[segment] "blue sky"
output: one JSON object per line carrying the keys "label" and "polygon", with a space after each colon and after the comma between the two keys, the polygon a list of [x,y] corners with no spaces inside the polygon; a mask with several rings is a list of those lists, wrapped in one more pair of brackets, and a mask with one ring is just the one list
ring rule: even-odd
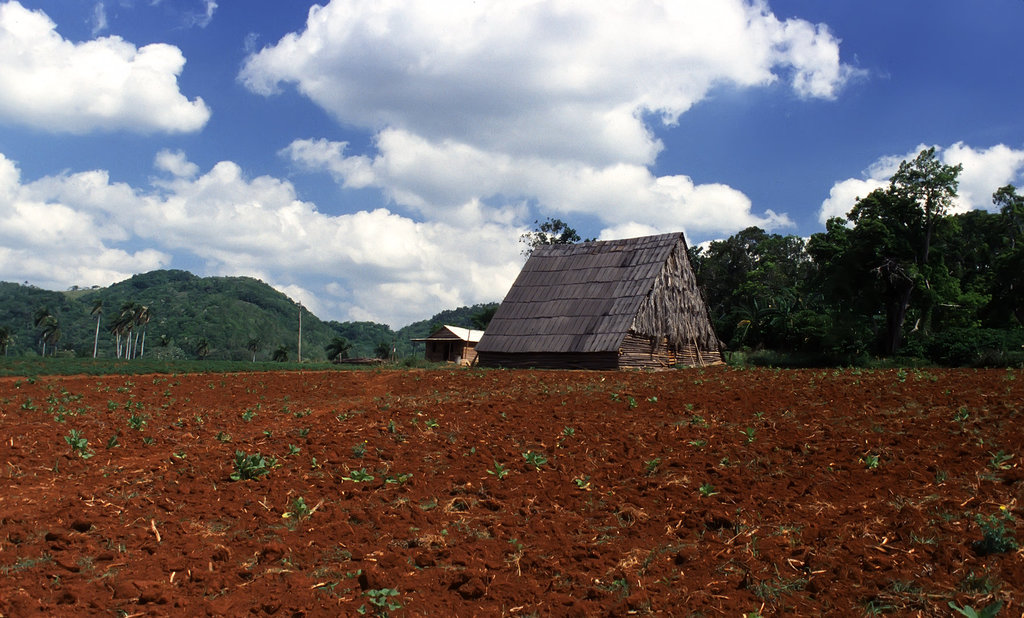
{"label": "blue sky", "polygon": [[904,2],[692,0],[656,2],[353,0],[326,3],[268,0],[0,0],[0,279],[53,289],[108,284],[157,268],[182,268],[201,275],[247,275],[262,279],[327,319],[380,321],[398,327],[450,307],[500,300],[522,266],[520,235],[546,216],[562,217],[587,237],[616,238],[682,230],[693,244],[725,237],[753,224],[782,234],[810,235],[888,179],[900,161],[931,145],[946,162],[964,164],[958,209],[991,208],[990,194],[1001,185],[1024,183],[1024,48],[1016,43],[1024,12],[1022,0]]}

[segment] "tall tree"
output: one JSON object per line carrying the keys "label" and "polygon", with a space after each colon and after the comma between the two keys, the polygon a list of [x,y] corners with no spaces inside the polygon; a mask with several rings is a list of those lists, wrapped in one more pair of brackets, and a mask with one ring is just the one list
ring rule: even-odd
{"label": "tall tree", "polygon": [[50,311],[47,307],[42,306],[37,308],[33,314],[33,323],[35,327],[40,329],[40,340],[42,348],[42,356],[46,357],[46,342],[47,344],[45,333],[47,324],[53,317]]}
{"label": "tall tree", "polygon": [[[44,320],[42,335],[44,342],[44,347],[46,343],[51,345],[52,350],[51,354],[56,357],[57,349],[57,345],[62,336],[62,332],[57,318],[51,315]],[[45,356],[45,347],[44,354]]]}
{"label": "tall tree", "polygon": [[922,150],[913,161],[903,161],[885,189],[879,189],[858,201],[847,217],[853,227],[845,229],[841,221],[836,218],[827,224],[826,233],[813,235],[808,249],[832,286],[835,313],[849,315],[851,309],[858,308],[868,324],[879,304],[885,315],[884,330],[881,334],[881,352],[890,355],[898,353],[904,339],[908,313],[914,307],[917,317],[913,328],[929,333],[933,309],[942,297],[958,294],[957,287],[941,259],[934,259],[933,246],[937,231],[956,196],[960,166],[944,165],[937,160],[933,148]]}
{"label": "tall tree", "polygon": [[920,264],[928,264],[933,234],[937,222],[948,213],[958,189],[958,177],[963,168],[961,164],[953,166],[940,163],[935,154],[935,147],[921,151],[913,161],[903,161],[890,180],[890,192],[898,197],[912,201],[918,206],[923,223],[924,232],[919,257]]}
{"label": "tall tree", "polygon": [[100,323],[103,310],[103,299],[95,299],[90,314],[96,316],[96,326],[94,340],[93,358],[97,358],[98,348],[98,341],[100,329]]}
{"label": "tall tree", "polygon": [[257,353],[261,350],[262,346],[262,342],[261,338],[257,337],[253,337],[248,340],[247,344],[247,348],[252,354],[252,362],[255,362]]}
{"label": "tall tree", "polygon": [[123,303],[119,311],[109,329],[111,333],[115,335],[115,342],[117,358],[131,359],[131,348],[132,332],[135,326],[136,312],[136,303],[128,301]]}
{"label": "tall tree", "polygon": [[528,246],[522,251],[523,255],[529,257],[536,248],[543,245],[558,244],[569,244],[581,242],[589,242],[595,239],[583,240],[576,230],[560,219],[548,217],[544,222],[534,221],[535,229],[521,235],[520,242]]}
{"label": "tall tree", "polygon": [[350,342],[346,339],[342,337],[334,337],[325,347],[328,361],[332,361],[339,358],[343,359],[348,358],[348,353],[351,348]]}
{"label": "tall tree", "polygon": [[1020,325],[1024,325],[1024,197],[1017,193],[1017,189],[1011,184],[997,190],[993,196],[994,203],[1000,207],[1000,227],[1004,232],[1004,241],[996,257],[994,265],[994,304],[999,308],[1012,314]]}
{"label": "tall tree", "polygon": [[152,316],[149,306],[137,304],[132,318],[133,324],[136,328],[141,329],[142,338],[141,343],[141,347],[138,347],[139,337],[139,333],[136,331],[135,338],[136,346],[134,346],[136,357],[144,355],[146,330]]}

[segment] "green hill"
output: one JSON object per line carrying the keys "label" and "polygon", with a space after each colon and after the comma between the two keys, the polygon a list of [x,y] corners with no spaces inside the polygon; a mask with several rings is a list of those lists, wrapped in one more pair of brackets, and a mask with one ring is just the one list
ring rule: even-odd
{"label": "green hill", "polygon": [[[109,330],[126,302],[146,306],[151,316],[148,324],[136,327],[131,336],[141,350],[148,356],[168,358],[196,358],[204,350],[210,359],[251,360],[250,341],[258,340],[257,360],[269,360],[276,349],[284,348],[289,360],[297,360],[299,305],[262,281],[247,277],[199,277],[182,270],[161,270],[135,276],[105,288],[75,289],[64,292],[47,291],[28,285],[0,282],[0,328],[6,328],[11,336],[8,355],[40,354],[42,350],[41,329],[35,326],[36,312],[43,307],[56,318],[61,334],[56,343],[59,355],[92,356],[97,319],[91,312],[97,302],[102,302],[98,350],[99,357],[116,357],[115,337]],[[401,359],[418,350],[408,339],[429,334],[431,325],[443,323],[472,327],[472,315],[494,304],[450,310],[395,332],[387,325],[370,322],[324,322],[304,309],[302,313],[302,358],[312,360],[326,360],[325,346],[335,337],[344,337],[352,344],[349,357],[374,356],[395,346]]]}

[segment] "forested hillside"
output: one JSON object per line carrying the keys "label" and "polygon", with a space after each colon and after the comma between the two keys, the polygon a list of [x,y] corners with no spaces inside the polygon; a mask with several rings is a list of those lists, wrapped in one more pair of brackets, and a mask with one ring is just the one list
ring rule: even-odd
{"label": "forested hillside", "polygon": [[[106,288],[75,289],[58,293],[20,284],[0,282],[0,339],[7,341],[7,355],[40,354],[52,354],[91,357],[95,343],[98,355],[107,358],[141,354],[166,358],[204,358],[234,360],[298,359],[299,305],[265,283],[248,277],[199,277],[181,270],[163,270],[137,275]],[[387,325],[368,322],[324,322],[303,308],[302,313],[302,359],[326,360],[325,348],[339,337],[348,341],[347,357],[387,356],[394,347],[401,359],[414,353],[414,346],[407,340],[412,332],[425,334],[430,324],[451,318],[458,325],[470,326],[470,315],[480,308],[459,309],[407,327],[396,333]]]}

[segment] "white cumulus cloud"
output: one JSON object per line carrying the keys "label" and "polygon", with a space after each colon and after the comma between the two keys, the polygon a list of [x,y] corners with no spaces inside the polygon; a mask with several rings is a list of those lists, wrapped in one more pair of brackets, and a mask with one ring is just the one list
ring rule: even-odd
{"label": "white cumulus cloud", "polygon": [[290,182],[269,176],[247,177],[236,163],[224,160],[203,172],[181,152],[160,151],[154,161],[159,174],[149,187],[135,187],[112,181],[105,170],[69,172],[24,182],[15,163],[0,154],[0,280],[29,281],[56,290],[72,286],[108,285],[139,272],[174,267],[176,259],[202,263],[199,275],[246,275],[260,278],[299,301],[322,318],[343,320],[374,320],[398,327],[454,306],[501,300],[522,265],[518,238],[523,230],[512,224],[493,221],[470,227],[438,222],[417,222],[382,208],[340,215],[324,214],[314,204],[300,200]]}
{"label": "white cumulus cloud", "polygon": [[[996,189],[1011,183],[1019,184],[1024,173],[1024,150],[1016,149],[1000,144],[982,149],[974,148],[961,142],[957,142],[947,147],[935,146],[937,158],[945,165],[963,165],[959,178],[958,195],[951,210],[952,213],[962,213],[974,209],[993,209],[991,198]],[[900,162],[913,160],[923,150],[930,146],[922,144],[902,155],[886,155],[879,158],[866,169],[860,178],[844,179],[835,183],[819,209],[819,221],[823,223],[833,217],[845,218],[858,199],[865,197],[873,190],[888,187],[891,176],[898,170]]]}
{"label": "white cumulus cloud", "polygon": [[398,0],[337,0],[310,10],[305,28],[249,56],[238,78],[254,92],[271,95],[289,83],[341,122],[374,130],[376,153],[347,155],[343,144],[312,140],[295,141],[286,154],[309,168],[329,170],[345,187],[375,187],[401,207],[430,218],[487,220],[502,219],[518,204],[531,203],[550,213],[584,213],[598,217],[608,230],[633,224],[635,229],[691,229],[722,234],[751,225],[788,225],[786,215],[752,213],[750,200],[737,191],[718,185],[695,186],[687,176],[655,177],[649,171],[663,147],[647,123],[653,119],[670,125],[717,86],[757,87],[785,81],[799,97],[833,98],[856,71],[839,61],[839,42],[825,26],[776,18],[764,2],[737,0],[685,0],[644,3],[511,0],[437,2]]}
{"label": "white cumulus cloud", "polygon": [[[81,134],[99,130],[129,130],[143,133],[164,132],[191,132],[202,129],[211,113],[201,98],[190,100],[180,92],[177,81],[186,60],[177,46],[155,43],[139,48],[117,36],[102,37],[79,43],[64,39],[57,31],[56,25],[44,12],[29,10],[14,0],[0,4],[0,104],[0,122],[20,124],[47,131]],[[99,3],[97,17],[104,15]]]}

